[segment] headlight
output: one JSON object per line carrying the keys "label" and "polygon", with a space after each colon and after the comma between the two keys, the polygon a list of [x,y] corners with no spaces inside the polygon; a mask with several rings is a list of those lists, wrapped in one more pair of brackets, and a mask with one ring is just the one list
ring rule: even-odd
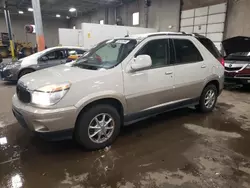
{"label": "headlight", "polygon": [[7,65],[6,64],[6,69],[10,69],[15,68],[21,66],[21,62],[23,61],[16,61],[18,62],[13,62]]}
{"label": "headlight", "polygon": [[59,102],[65,95],[70,88],[70,83],[65,83],[61,84],[58,84],[45,86],[38,89],[32,92],[32,103],[36,105],[45,106],[50,106],[55,104]]}

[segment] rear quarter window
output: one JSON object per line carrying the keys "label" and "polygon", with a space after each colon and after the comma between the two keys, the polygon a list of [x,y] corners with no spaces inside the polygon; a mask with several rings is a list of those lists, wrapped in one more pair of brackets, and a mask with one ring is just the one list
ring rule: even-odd
{"label": "rear quarter window", "polygon": [[220,53],[214,44],[210,39],[206,38],[197,38],[203,45],[204,46],[206,47],[208,51],[210,51],[211,54],[217,59],[221,57],[222,57]]}

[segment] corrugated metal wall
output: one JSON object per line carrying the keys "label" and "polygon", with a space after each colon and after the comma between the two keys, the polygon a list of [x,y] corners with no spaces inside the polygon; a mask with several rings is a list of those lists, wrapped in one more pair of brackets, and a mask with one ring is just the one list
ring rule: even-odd
{"label": "corrugated metal wall", "polygon": [[223,40],[226,17],[227,4],[226,3],[223,3],[219,4],[210,6],[202,7],[194,9],[184,10],[181,13],[181,26],[180,31],[182,31],[190,33],[198,33],[205,36],[209,38],[214,42],[218,49],[220,49],[221,43],[222,39]]}

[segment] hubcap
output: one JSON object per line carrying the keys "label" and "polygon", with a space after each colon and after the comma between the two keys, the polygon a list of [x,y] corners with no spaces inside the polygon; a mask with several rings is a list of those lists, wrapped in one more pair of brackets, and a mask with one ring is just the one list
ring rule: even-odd
{"label": "hubcap", "polygon": [[95,116],[91,121],[88,128],[88,135],[91,141],[92,141],[99,144],[102,143],[103,143],[109,139],[112,135],[114,131],[115,125],[113,118],[108,114],[104,113],[103,113]]}
{"label": "hubcap", "polygon": [[205,96],[205,104],[206,108],[210,109],[211,108],[212,108],[215,102],[216,98],[215,92],[212,90],[208,90]]}

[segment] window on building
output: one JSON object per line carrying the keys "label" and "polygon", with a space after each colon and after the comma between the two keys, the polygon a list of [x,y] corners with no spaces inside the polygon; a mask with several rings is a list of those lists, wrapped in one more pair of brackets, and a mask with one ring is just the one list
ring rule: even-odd
{"label": "window on building", "polygon": [[133,13],[132,17],[133,25],[139,25],[139,12],[134,12],[136,13]]}
{"label": "window on building", "polygon": [[100,24],[104,25],[102,24],[104,24],[104,20],[100,20]]}
{"label": "window on building", "polygon": [[183,39],[175,39],[173,40],[174,42],[175,52],[176,56],[175,61],[176,64],[191,63],[202,61],[203,59],[200,53],[193,43],[189,40]]}

